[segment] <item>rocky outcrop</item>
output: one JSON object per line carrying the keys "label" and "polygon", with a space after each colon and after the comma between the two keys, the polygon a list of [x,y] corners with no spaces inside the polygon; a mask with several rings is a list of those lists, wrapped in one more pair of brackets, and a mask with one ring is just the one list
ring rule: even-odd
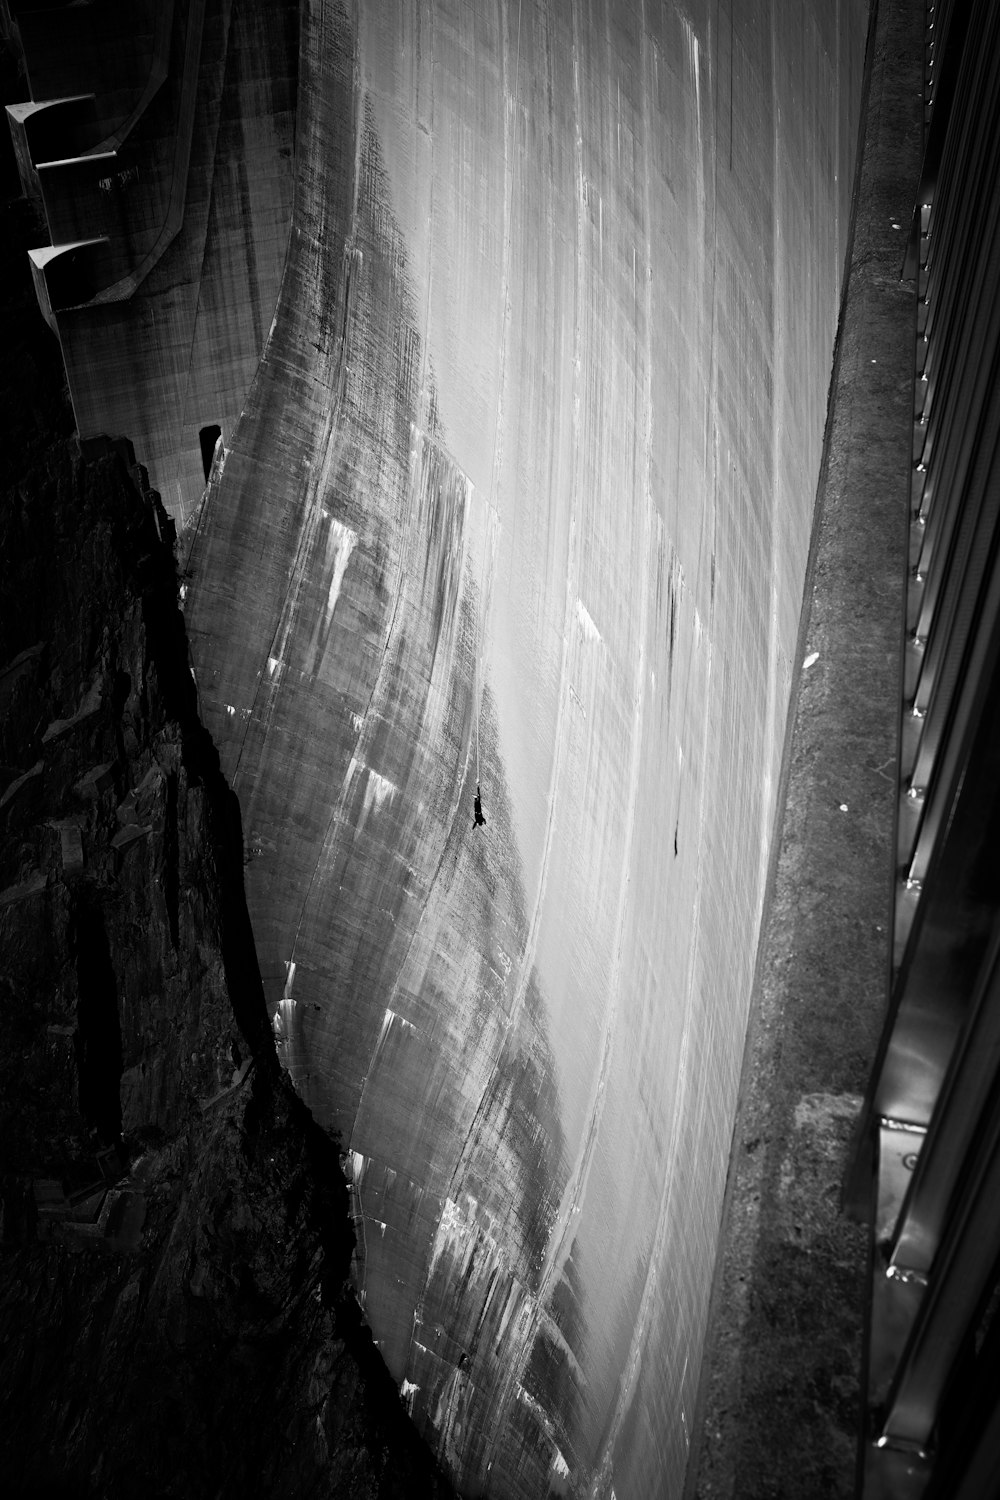
{"label": "rocky outcrop", "polygon": [[[114,1496],[429,1496],[449,1493],[411,1425],[348,1287],[352,1210],[336,1144],[315,1125],[276,1061],[243,894],[240,813],[199,717],[178,604],[171,526],[124,443],[82,456],[59,401],[55,342],[13,308],[4,393],[20,422],[4,455],[0,541],[0,1013],[0,1169],[3,1205],[0,1283],[0,1487],[6,1495]],[[19,397],[17,359],[21,335],[52,413]]]}

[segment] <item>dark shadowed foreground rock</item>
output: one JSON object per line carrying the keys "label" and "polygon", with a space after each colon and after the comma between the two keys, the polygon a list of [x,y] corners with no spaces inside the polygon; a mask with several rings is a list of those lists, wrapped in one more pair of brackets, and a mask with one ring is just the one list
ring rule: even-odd
{"label": "dark shadowed foreground rock", "polygon": [[18,456],[7,446],[0,531],[0,891],[0,1165],[3,1205],[0,1269],[0,1491],[11,1496],[429,1496],[449,1493],[414,1430],[364,1325],[346,1280],[353,1241],[349,1201],[336,1147],[315,1125],[276,1063],[243,895],[239,812],[197,713],[176,589],[169,522],[121,450],[82,460],[72,441],[33,421]]}

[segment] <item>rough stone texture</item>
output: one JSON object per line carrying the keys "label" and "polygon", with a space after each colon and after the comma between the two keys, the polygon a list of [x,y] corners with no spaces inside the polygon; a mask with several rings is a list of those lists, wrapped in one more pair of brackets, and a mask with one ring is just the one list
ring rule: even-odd
{"label": "rough stone texture", "polygon": [[787,790],[778,861],[762,947],[731,1165],[720,1277],[716,1289],[700,1463],[688,1489],[701,1500],[793,1500],[852,1496],[861,1406],[861,1332],[865,1300],[866,1232],[841,1216],[840,1197],[849,1141],[882,1024],[889,962],[893,822],[912,416],[913,286],[899,279],[921,158],[923,5],[916,0],[881,0],[873,36],[865,132],[847,287],[840,329],[801,645],[801,668],[785,770]]}
{"label": "rough stone texture", "polygon": [[196,715],[166,515],[115,451],[86,464],[65,432],[56,347],[38,321],[22,265],[27,209],[3,217],[5,270],[0,321],[10,335],[0,376],[7,425],[0,523],[0,1024],[5,1042],[0,1057],[0,1491],[9,1496],[117,1497],[150,1496],[443,1496],[450,1493],[412,1427],[346,1283],[353,1243],[348,1194],[335,1145],[316,1127],[276,1063],[243,896],[239,812]]}

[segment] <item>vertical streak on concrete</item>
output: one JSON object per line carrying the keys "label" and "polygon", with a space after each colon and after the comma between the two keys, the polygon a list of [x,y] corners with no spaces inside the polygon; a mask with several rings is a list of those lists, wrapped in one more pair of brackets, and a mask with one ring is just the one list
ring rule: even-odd
{"label": "vertical streak on concrete", "polygon": [[846,1147],[882,1022],[888,966],[903,593],[912,416],[913,285],[899,280],[922,154],[923,0],[880,0],[869,34],[868,93],[854,205],[854,222],[800,637],[799,673],[785,754],[783,824],[759,954],[754,1011],[744,1064],[700,1410],[704,1426],[686,1492],[700,1500],[788,1500],[805,1496],[851,1496],[860,1405],[861,1332],[865,1293],[865,1232],[839,1215]]}

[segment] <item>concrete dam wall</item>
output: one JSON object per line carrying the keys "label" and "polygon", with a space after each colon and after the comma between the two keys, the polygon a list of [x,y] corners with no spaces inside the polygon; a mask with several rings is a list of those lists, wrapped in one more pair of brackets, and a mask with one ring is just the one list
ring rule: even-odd
{"label": "concrete dam wall", "polygon": [[[189,466],[151,474],[185,527],[186,614],[202,708],[243,807],[248,899],[282,1058],[317,1119],[340,1137],[353,1187],[359,1292],[380,1349],[413,1415],[466,1495],[679,1497],[684,1483],[768,862],[846,241],[868,12],[864,0],[498,0],[372,0],[350,7],[307,0],[301,5],[290,235],[273,319],[256,374],[201,503]],[[472,823],[478,784],[486,825]]]}
{"label": "concrete dam wall", "polygon": [[[471,6],[455,4],[315,8],[303,19],[293,234],[272,334],[250,398],[190,544],[188,616],[202,701],[243,804],[250,906],[284,1057],[300,1091],[350,1155],[359,1242],[357,1282],[380,1347],[418,1422],[470,1494],[678,1494],[685,1467],[763,893],[836,318],[863,59],[865,6],[816,4]],[[472,825],[477,781],[487,825]]]}
{"label": "concrete dam wall", "polygon": [[296,0],[104,0],[99,4],[38,7],[37,0],[4,0],[17,26],[32,99],[7,109],[24,191],[43,209],[51,244],[32,251],[33,272],[42,310],[59,337],[78,433],[83,440],[108,433],[130,437],[171,513],[183,519],[198,502],[204,482],[203,433],[231,434],[259,359],[279,288],[291,214],[298,36]]}

